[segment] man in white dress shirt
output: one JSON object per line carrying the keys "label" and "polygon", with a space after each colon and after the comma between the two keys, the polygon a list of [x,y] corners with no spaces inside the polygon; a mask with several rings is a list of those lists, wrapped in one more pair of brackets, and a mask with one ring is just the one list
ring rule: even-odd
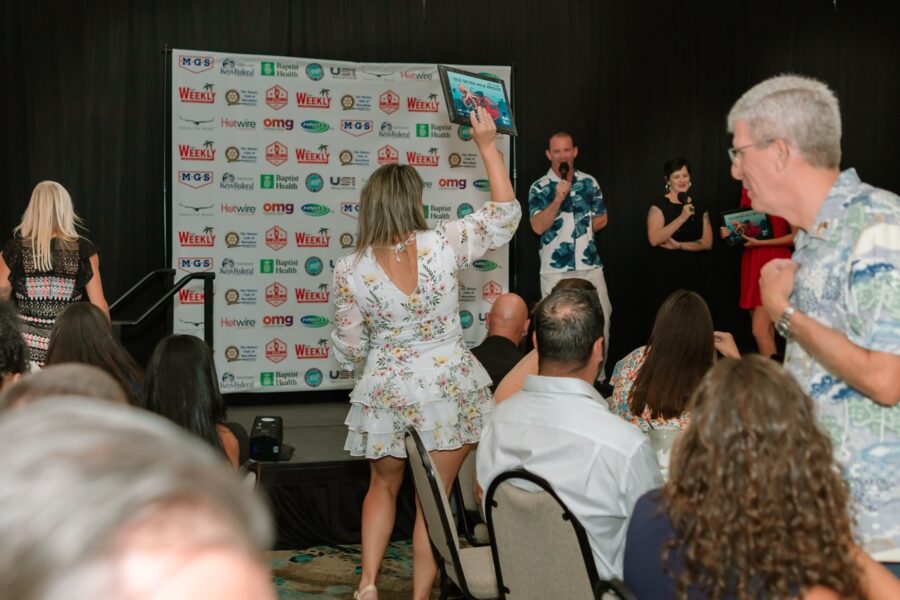
{"label": "man in white dress shirt", "polygon": [[483,433],[477,456],[478,483],[485,491],[496,476],[507,470],[522,468],[547,480],[587,532],[600,578],[622,577],[624,542],[629,518],[636,500],[647,491],[661,486],[662,482],[656,458],[645,436],[635,427],[610,412],[606,402],[593,386],[603,358],[603,314],[596,295],[581,290],[565,289],[553,293],[542,301],[536,313],[535,342],[539,359],[539,375],[529,375],[522,390],[495,408]]}

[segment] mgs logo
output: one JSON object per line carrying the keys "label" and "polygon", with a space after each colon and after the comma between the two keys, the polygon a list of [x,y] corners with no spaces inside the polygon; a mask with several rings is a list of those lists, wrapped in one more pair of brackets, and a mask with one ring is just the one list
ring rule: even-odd
{"label": "mgs logo", "polygon": [[212,257],[178,257],[178,269],[189,272],[210,271],[214,268],[214,261]]}
{"label": "mgs logo", "polygon": [[266,152],[265,156],[267,161],[275,166],[279,166],[288,160],[288,147],[277,141],[276,141],[265,147]]}
{"label": "mgs logo", "polygon": [[391,90],[387,90],[379,96],[379,107],[384,113],[391,114],[397,111],[400,107],[400,96]]}
{"label": "mgs logo", "polygon": [[386,145],[378,149],[377,156],[378,164],[382,165],[399,162],[399,153],[397,149],[389,145]]}
{"label": "mgs logo", "polygon": [[184,86],[179,86],[179,98],[182,103],[190,103],[215,104],[216,93],[214,90],[214,84],[207,83],[199,90]]}
{"label": "mgs logo", "polygon": [[362,120],[344,119],[340,121],[341,131],[357,137],[373,132],[373,122],[370,120]]}
{"label": "mgs logo", "polygon": [[274,226],[266,231],[265,244],[274,250],[277,251],[287,245],[288,241],[288,235],[286,230],[278,226]]}
{"label": "mgs logo", "polygon": [[265,345],[265,356],[270,361],[277,364],[284,360],[287,356],[288,347],[286,343],[278,338],[274,338]]}
{"label": "mgs logo", "polygon": [[323,88],[316,94],[312,94],[305,92],[296,92],[296,98],[297,106],[300,108],[327,109],[331,107],[331,99],[330,90]]}
{"label": "mgs logo", "polygon": [[215,62],[214,57],[209,56],[191,55],[179,55],[178,60],[179,67],[196,74],[213,68]]}
{"label": "mgs logo", "polygon": [[210,184],[214,179],[212,171],[178,171],[177,176],[179,183],[195,189],[203,187]]}
{"label": "mgs logo", "polygon": [[341,213],[346,216],[356,219],[358,218],[359,208],[359,202],[341,202]]}
{"label": "mgs logo", "polygon": [[279,85],[275,85],[266,90],[265,99],[266,104],[275,110],[279,110],[288,104],[288,91]]}
{"label": "mgs logo", "polygon": [[271,305],[276,307],[284,304],[287,300],[287,288],[278,282],[275,282],[265,288],[265,300]]}

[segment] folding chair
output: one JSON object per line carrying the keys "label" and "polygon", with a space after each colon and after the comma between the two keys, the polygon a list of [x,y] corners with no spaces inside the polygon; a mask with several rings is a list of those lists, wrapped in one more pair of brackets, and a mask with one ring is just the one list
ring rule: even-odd
{"label": "folding chair", "polygon": [[443,484],[418,433],[412,428],[408,428],[405,440],[408,457],[416,490],[420,502],[429,536],[441,574],[441,600],[447,599],[447,579],[451,579],[467,598],[482,599],[495,599],[498,594],[490,548],[486,546],[461,549]]}
{"label": "folding chair", "polygon": [[[586,531],[545,480],[525,470],[512,470],[500,474],[490,484],[486,498],[486,515],[493,551],[494,566],[501,598],[520,600],[555,598],[580,599],[598,599],[607,595],[629,600],[635,598],[620,580],[615,579],[608,581],[599,578]],[[513,485],[512,481],[525,482],[524,488]]]}

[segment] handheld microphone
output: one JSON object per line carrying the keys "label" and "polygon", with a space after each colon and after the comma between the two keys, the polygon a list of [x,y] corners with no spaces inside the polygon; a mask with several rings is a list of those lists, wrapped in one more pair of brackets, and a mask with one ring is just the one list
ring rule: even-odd
{"label": "handheld microphone", "polygon": [[559,165],[559,172],[560,178],[565,180],[566,179],[569,171],[569,167],[568,163],[563,163]]}
{"label": "handheld microphone", "polygon": [[[679,201],[683,204],[688,205],[692,205],[692,199],[687,196],[689,195],[685,192],[678,192],[677,196]],[[690,215],[689,220],[693,221],[693,218],[695,213],[692,206],[691,217]]]}

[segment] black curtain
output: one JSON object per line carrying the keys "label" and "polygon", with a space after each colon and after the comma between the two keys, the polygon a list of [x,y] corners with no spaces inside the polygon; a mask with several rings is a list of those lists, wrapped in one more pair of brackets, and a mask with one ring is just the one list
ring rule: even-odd
{"label": "black curtain", "polygon": [[[642,303],[649,252],[644,222],[650,199],[662,191],[662,162],[678,154],[692,160],[695,194],[711,206],[713,215],[738,203],[740,185],[729,177],[725,116],[733,101],[754,83],[781,72],[794,72],[822,78],[839,94],[844,122],[844,166],[855,166],[865,182],[900,191],[900,170],[884,157],[894,156],[900,135],[897,34],[888,3],[852,0],[628,2],[511,0],[435,2],[428,0],[215,0],[109,0],[81,1],[11,0],[2,8],[7,80],[4,96],[7,166],[0,219],[2,238],[17,224],[35,182],[55,178],[68,188],[100,249],[106,295],[112,300],[147,271],[164,266],[164,60],[163,47],[377,62],[438,62],[515,65],[518,195],[524,202],[529,184],[548,168],[544,153],[548,134],[561,129],[572,133],[579,148],[578,167],[596,176],[604,192],[611,224],[597,237],[614,309],[610,358],[614,361],[644,341],[652,318]],[[737,308],[739,253],[717,244],[708,261],[715,327],[734,331],[741,347],[752,348],[748,318]],[[514,247],[515,288],[530,302],[538,297],[536,238],[524,221]]]}

